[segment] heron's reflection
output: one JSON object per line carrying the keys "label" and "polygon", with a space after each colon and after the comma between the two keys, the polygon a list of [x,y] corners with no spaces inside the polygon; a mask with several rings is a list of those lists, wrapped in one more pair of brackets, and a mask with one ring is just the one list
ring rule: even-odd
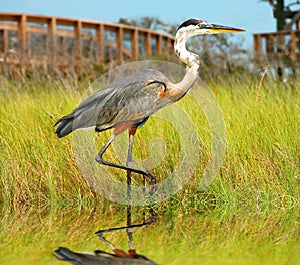
{"label": "heron's reflection", "polygon": [[[132,230],[135,228],[142,228],[150,225],[156,220],[156,216],[154,211],[150,208],[149,212],[150,214],[150,219],[146,221],[146,216],[144,212],[143,222],[140,224],[131,224],[132,219],[131,217],[132,213],[131,208],[131,175],[132,173],[129,169],[127,172],[127,222],[126,226],[120,227],[111,228],[103,230],[99,230],[96,234],[100,240],[110,247],[114,253],[109,253],[99,250],[94,251],[94,253],[90,254],[74,252],[66,248],[61,247],[54,252],[54,254],[58,259],[72,263],[76,265],[95,265],[99,264],[106,265],[114,264],[119,265],[124,265],[128,264],[135,265],[141,264],[142,265],[153,265],[157,264],[149,259],[145,256],[137,253],[134,247]],[[103,236],[106,233],[110,233],[121,230],[126,231],[128,238],[129,250],[126,252],[122,250],[117,248]],[[127,166],[132,166],[131,146],[129,146],[127,161]],[[146,192],[146,182],[145,177],[143,177],[144,183],[144,192]]]}
{"label": "heron's reflection", "polygon": [[[135,265],[141,264],[142,265],[152,265],[157,264],[149,259],[145,256],[137,253],[134,247],[133,239],[132,230],[136,228],[142,228],[150,225],[155,222],[156,218],[155,212],[151,209],[149,211],[151,217],[147,220],[145,215],[142,223],[138,224],[131,224],[131,206],[127,206],[127,225],[122,227],[118,227],[101,230],[96,233],[100,240],[110,247],[114,253],[110,253],[99,250],[93,251],[95,252],[89,254],[85,253],[74,252],[68,249],[69,248],[60,247],[53,253],[58,259],[69,262],[76,265],[97,265],[104,264],[102,265],[117,264],[124,265],[128,264]],[[120,249],[116,248],[114,244],[107,240],[104,236],[105,233],[110,233],[121,230],[126,231],[128,238],[129,249],[127,252]]]}

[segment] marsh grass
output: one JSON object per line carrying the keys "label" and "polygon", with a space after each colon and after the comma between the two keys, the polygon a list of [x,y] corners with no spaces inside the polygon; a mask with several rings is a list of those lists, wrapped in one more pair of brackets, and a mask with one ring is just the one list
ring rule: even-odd
{"label": "marsh grass", "polygon": [[[223,112],[227,133],[227,151],[222,167],[213,183],[204,192],[197,189],[210,154],[210,131],[204,115],[193,108],[193,102],[187,97],[176,103],[185,108],[194,119],[198,132],[201,148],[200,161],[193,176],[181,191],[153,207],[160,218],[146,237],[141,233],[136,235],[140,252],[163,264],[201,264],[297,264],[295,253],[299,252],[300,124],[299,120],[300,102],[299,79],[288,83],[281,83],[265,77],[258,93],[259,76],[248,76],[218,80],[209,84]],[[97,239],[91,239],[94,232],[101,228],[117,225],[123,217],[125,207],[113,204],[91,190],[82,176],[73,153],[72,135],[59,140],[55,135],[53,125],[56,120],[73,109],[81,101],[89,82],[76,82],[69,80],[45,80],[29,79],[25,82],[7,81],[1,83],[0,112],[1,117],[0,130],[1,161],[0,165],[1,231],[1,254],[6,264],[15,264],[16,259],[13,253],[20,247],[24,260],[33,247],[45,255],[49,250],[68,241],[69,247],[79,250],[95,249]],[[156,136],[164,140],[168,149],[167,155],[159,166],[150,171],[160,179],[172,172],[179,160],[178,134],[170,124],[152,118],[138,131],[133,152],[138,159],[151,154],[151,142]],[[54,264],[49,256],[28,259],[24,264]],[[108,139],[110,132],[103,132],[97,138],[99,148]],[[118,243],[126,249],[126,239],[116,236]],[[117,158],[110,149],[106,157],[113,161]],[[111,170],[118,176],[125,181],[125,174],[117,170]]]}
{"label": "marsh grass", "polygon": [[[209,190],[219,198],[221,194],[246,201],[249,196],[263,200],[278,200],[278,197],[293,198],[298,197],[300,134],[299,113],[300,91],[295,83],[285,84],[266,79],[260,89],[260,98],[257,98],[258,78],[245,77],[244,79],[221,80],[210,85],[221,107],[226,125],[228,147],[226,157],[218,177]],[[55,138],[53,125],[56,119],[69,112],[81,101],[89,82],[75,83],[71,81],[43,80],[34,79],[22,84],[11,81],[1,85],[1,179],[0,186],[1,202],[16,207],[25,203],[41,205],[64,202],[77,203],[82,200],[93,200],[96,195],[89,188],[82,177],[72,150],[72,135],[62,139]],[[163,174],[172,172],[179,159],[178,133],[171,125],[156,118],[149,120],[147,124],[140,129],[134,147],[134,153],[138,159],[151,155],[151,141],[154,137],[163,139],[168,149],[167,156],[153,172],[161,178]],[[193,178],[182,193],[193,194],[199,182],[208,159],[210,150],[210,131],[203,114],[199,112],[188,97],[175,104],[182,106],[193,119],[198,131],[201,153],[200,163]],[[110,131],[100,134],[97,140],[97,148],[101,147],[110,135]],[[113,151],[108,150],[108,159],[114,160]],[[125,143],[124,159],[126,155],[126,141]]]}
{"label": "marsh grass", "polygon": [[[53,125],[57,116],[57,112],[62,111],[62,104],[64,108],[71,108],[71,102],[79,98],[79,92],[75,89],[71,87],[67,88],[62,84],[51,82],[47,85],[34,81],[30,81],[25,85],[20,85],[8,87],[6,91],[2,90],[1,105],[1,114],[2,118],[1,127],[1,146],[3,151],[1,158],[1,170],[2,174],[1,183],[2,202],[11,204],[15,206],[25,204],[38,204],[42,206],[55,202],[65,201],[76,202],[82,194],[81,187],[85,187],[74,162],[73,156],[68,156],[72,152],[69,139],[62,142],[58,141],[53,133]],[[87,188],[86,194],[90,194]],[[69,191],[65,190],[68,185]],[[72,94],[72,100],[69,99]]]}

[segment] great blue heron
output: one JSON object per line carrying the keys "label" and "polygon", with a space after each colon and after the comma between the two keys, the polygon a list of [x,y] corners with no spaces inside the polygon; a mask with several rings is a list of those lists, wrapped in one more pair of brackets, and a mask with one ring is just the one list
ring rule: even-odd
{"label": "great blue heron", "polygon": [[[149,179],[153,189],[156,179],[148,172],[131,166],[133,140],[137,129],[145,123],[151,115],[163,107],[180,99],[187,93],[194,83],[198,76],[199,64],[199,56],[187,50],[186,45],[187,40],[191,37],[197,35],[213,34],[225,32],[231,33],[244,31],[245,30],[220,25],[212,24],[200,19],[189,19],[180,25],[176,31],[174,47],[176,53],[181,61],[187,65],[185,76],[179,83],[173,83],[162,73],[156,70],[150,69],[138,72],[123,79],[110,84],[89,97],[85,100],[71,113],[63,117],[56,122],[54,126],[58,125],[55,132],[59,138],[63,137],[77,129],[95,126],[96,133],[113,128],[113,133],[107,142],[99,152],[96,157],[96,161],[101,164],[115,167],[140,174]],[[118,134],[128,129],[129,133],[129,142],[127,164],[123,165],[110,162],[103,159],[103,155]]]}

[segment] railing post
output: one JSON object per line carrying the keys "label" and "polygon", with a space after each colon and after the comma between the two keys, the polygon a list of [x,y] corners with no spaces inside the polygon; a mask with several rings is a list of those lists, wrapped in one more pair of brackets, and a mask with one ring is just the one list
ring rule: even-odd
{"label": "railing post", "polygon": [[20,62],[20,66],[22,73],[24,70],[27,57],[27,46],[28,48],[27,41],[27,28],[26,30],[27,24],[27,18],[25,14],[21,14],[18,23],[18,38],[19,46]]}
{"label": "railing post", "polygon": [[48,61],[48,66],[51,71],[54,71],[56,68],[57,67],[56,62],[57,58],[56,53],[57,49],[56,34],[56,19],[57,18],[53,17],[49,20],[48,25],[48,41],[49,39],[48,56],[50,57]]}
{"label": "railing post", "polygon": [[116,42],[117,50],[117,62],[119,65],[123,63],[123,27],[121,26],[119,26],[117,30]]}
{"label": "railing post", "polygon": [[104,26],[102,23],[98,25],[96,30],[97,48],[98,63],[101,64],[105,63],[104,62]]}
{"label": "railing post", "polygon": [[82,24],[80,20],[77,20],[74,27],[74,32],[75,38],[74,42],[75,46],[75,58],[76,66],[81,66],[82,58],[82,51],[81,40],[81,36]]}
{"label": "railing post", "polygon": [[170,47],[171,43],[169,38],[166,38],[165,47],[165,53],[168,55],[170,55]]}
{"label": "railing post", "polygon": [[149,32],[146,33],[145,42],[145,52],[147,57],[150,57],[152,55],[151,46],[151,33]]}
{"label": "railing post", "polygon": [[262,49],[261,36],[259,34],[255,34],[254,37],[254,53],[256,56],[260,56],[262,53]]}
{"label": "railing post", "polygon": [[7,54],[7,53],[9,49],[8,35],[8,31],[4,29],[2,32],[4,33],[2,33],[3,43],[3,53],[6,54]]}
{"label": "railing post", "polygon": [[138,38],[138,34],[139,34],[137,29],[134,29],[132,33],[131,40],[132,52],[131,61],[137,61],[139,56],[139,49]]}
{"label": "railing post", "polygon": [[156,52],[157,54],[161,54],[162,52],[162,35],[159,34],[156,39]]}
{"label": "railing post", "polygon": [[254,61],[255,65],[256,65],[260,66],[261,64],[263,52],[262,51],[262,42],[261,35],[257,34],[254,34],[253,38],[254,46],[253,44],[254,52]]}

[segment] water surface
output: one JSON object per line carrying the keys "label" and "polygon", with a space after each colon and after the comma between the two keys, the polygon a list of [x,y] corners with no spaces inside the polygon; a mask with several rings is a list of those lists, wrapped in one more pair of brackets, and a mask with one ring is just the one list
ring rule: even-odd
{"label": "water surface", "polygon": [[[204,211],[196,208],[188,210],[182,206],[167,210],[155,205],[154,209],[157,214],[156,222],[147,227],[134,229],[134,246],[137,252],[146,256],[159,264],[273,264],[300,264],[298,257],[300,252],[299,235],[299,213],[296,206],[288,208],[273,206],[269,208],[255,210],[248,207],[232,210],[229,203],[208,208]],[[66,247],[74,251],[83,252],[99,249],[111,252],[108,246],[99,240],[95,234],[97,230],[126,225],[126,208],[112,204],[106,211],[99,205],[79,207],[65,207],[61,206],[40,208],[34,206],[11,210],[2,207],[1,217],[0,246],[1,264],[6,265],[25,264],[69,264],[58,260],[53,255],[53,251],[60,246]],[[128,239],[124,230],[108,234],[105,237],[118,248],[128,251]],[[149,220],[149,213],[147,209],[133,208],[132,217],[132,223],[142,223],[144,212]]]}

